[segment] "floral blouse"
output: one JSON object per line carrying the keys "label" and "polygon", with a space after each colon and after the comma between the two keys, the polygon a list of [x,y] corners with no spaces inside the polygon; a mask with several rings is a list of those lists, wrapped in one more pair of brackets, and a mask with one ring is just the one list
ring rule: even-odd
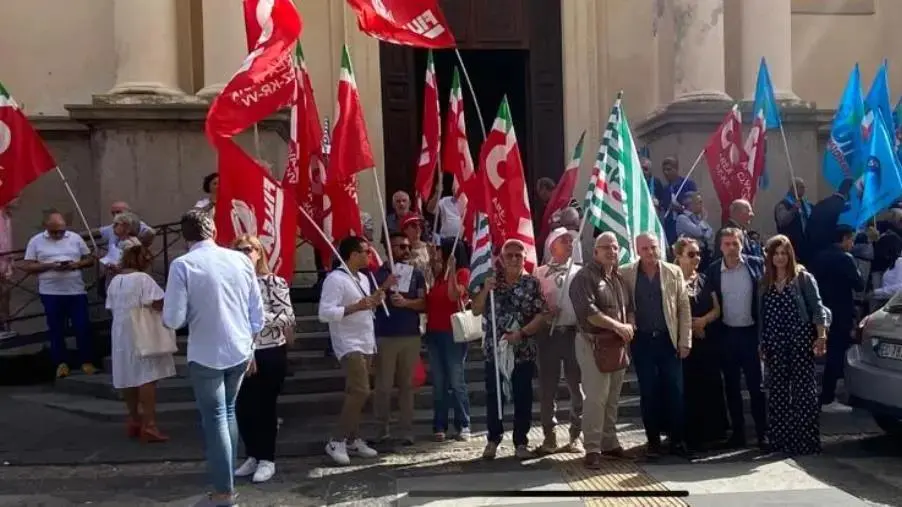
{"label": "floral blouse", "polygon": [[[542,312],[545,308],[545,301],[539,280],[531,275],[524,274],[513,284],[506,283],[499,277],[494,293],[496,322],[496,336],[499,341],[505,333],[521,329],[530,323],[534,317]],[[533,361],[537,354],[535,338],[524,336],[522,340],[514,344],[515,358],[516,362]],[[491,314],[488,307],[484,317],[484,326],[486,330],[486,338],[484,342],[484,348],[487,360],[493,360],[494,356],[491,328]]]}

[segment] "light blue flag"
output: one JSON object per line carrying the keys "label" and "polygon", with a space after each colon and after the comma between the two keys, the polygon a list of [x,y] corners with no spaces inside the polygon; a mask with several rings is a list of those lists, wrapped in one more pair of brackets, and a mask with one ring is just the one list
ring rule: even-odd
{"label": "light blue flag", "polygon": [[895,144],[897,156],[902,160],[902,98],[901,96],[894,109],[893,115],[895,139]]}
{"label": "light blue flag", "polygon": [[888,79],[887,64],[885,59],[883,64],[879,67],[865,100],[864,139],[867,141],[873,129],[873,122],[879,112],[883,119],[886,132],[895,133],[895,127],[893,123],[893,110],[890,104],[890,95]]}
{"label": "light blue flag", "polygon": [[862,227],[870,220],[902,197],[902,168],[896,155],[890,133],[886,128],[886,123],[881,112],[877,110],[875,120],[872,125],[871,133],[867,147],[867,156],[862,181],[862,191],[856,226]]}
{"label": "light blue flag", "polygon": [[[779,107],[776,101],[774,91],[765,58],[762,57],[760,63],[757,77],[756,88],[751,118],[755,118],[759,111],[763,110],[765,119],[766,129],[773,129],[780,128],[781,124],[781,117]],[[765,165],[758,183],[760,188],[765,189],[769,188],[769,174]]]}
{"label": "light blue flag", "polygon": [[853,226],[857,225],[857,216],[860,203],[860,178],[864,169],[863,140],[864,103],[862,95],[859,66],[856,64],[851,72],[833,118],[830,134],[825,152],[822,170],[824,177],[833,189],[838,189],[844,180],[852,180],[855,184],[850,192],[848,209],[840,216],[839,223]]}

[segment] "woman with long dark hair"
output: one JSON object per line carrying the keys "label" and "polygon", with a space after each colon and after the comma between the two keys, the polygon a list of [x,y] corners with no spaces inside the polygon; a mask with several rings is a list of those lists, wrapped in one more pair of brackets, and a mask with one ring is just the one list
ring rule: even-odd
{"label": "woman with long dark hair", "polygon": [[792,455],[814,454],[820,452],[819,411],[819,393],[814,360],[825,353],[827,329],[831,318],[829,310],[823,305],[815,278],[798,263],[790,240],[785,235],[776,235],[768,241],[765,248],[765,269],[760,288],[759,318],[760,348],[767,374],[764,386],[767,390],[768,437],[772,450]]}
{"label": "woman with long dark hair", "polygon": [[263,301],[265,322],[263,330],[254,337],[254,356],[241,385],[236,402],[236,416],[239,433],[245,445],[248,458],[235,472],[236,477],[252,476],[254,483],[267,482],[275,473],[274,455],[278,427],[277,400],[282,389],[287,372],[287,345],[286,330],[295,324],[295,317],[291,301],[288,283],[270,271],[265,252],[260,240],[256,236],[242,235],[233,242],[233,248],[247,255],[255,267]]}

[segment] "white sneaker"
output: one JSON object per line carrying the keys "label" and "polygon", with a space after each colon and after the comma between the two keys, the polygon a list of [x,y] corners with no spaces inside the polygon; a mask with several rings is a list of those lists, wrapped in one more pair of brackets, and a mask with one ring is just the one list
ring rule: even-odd
{"label": "white sneaker", "polygon": [[368,445],[363,439],[358,438],[346,445],[348,454],[352,454],[364,458],[374,458],[378,456],[378,452],[370,447]]}
{"label": "white sneaker", "polygon": [[258,465],[251,482],[258,483],[262,483],[267,481],[271,479],[275,472],[275,464],[271,461],[261,460]]}
{"label": "white sneaker", "polygon": [[466,427],[461,429],[459,433],[456,435],[455,439],[459,441],[466,442],[470,440],[471,436],[471,431],[469,427]]}
{"label": "white sneaker", "polygon": [[333,440],[328,443],[325,448],[326,454],[331,457],[336,464],[344,466],[349,465],[350,461],[345,441],[335,441]]}
{"label": "white sneaker", "polygon": [[848,413],[852,411],[852,407],[843,404],[837,401],[834,401],[829,404],[821,406],[822,411],[828,413]]}
{"label": "white sneaker", "polygon": [[244,463],[240,467],[235,470],[234,475],[237,477],[245,477],[249,476],[253,474],[257,471],[258,465],[257,459],[252,457],[248,457]]}

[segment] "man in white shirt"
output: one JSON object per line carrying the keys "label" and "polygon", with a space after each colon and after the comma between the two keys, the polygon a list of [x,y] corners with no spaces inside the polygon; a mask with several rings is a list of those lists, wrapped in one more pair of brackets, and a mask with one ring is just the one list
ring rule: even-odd
{"label": "man in white shirt", "polygon": [[560,451],[555,435],[556,419],[556,401],[562,362],[571,400],[570,429],[570,442],[562,449],[566,452],[583,452],[579,442],[583,403],[583,392],[581,386],[581,372],[575,355],[576,317],[568,292],[569,283],[582,266],[572,260],[576,233],[560,226],[550,232],[545,244],[545,251],[549,257],[549,262],[535,270],[535,275],[540,281],[545,300],[551,312],[554,329],[552,334],[550,325],[545,327],[537,336],[541,418],[545,439],[538,450],[538,454],[549,454]]}
{"label": "man in white shirt", "polygon": [[66,357],[67,352],[64,333],[67,321],[71,321],[79,354],[82,371],[89,375],[95,373],[96,369],[92,363],[92,338],[90,326],[88,300],[81,270],[93,265],[94,260],[86,243],[78,234],[66,230],[67,225],[62,213],[52,210],[45,218],[45,230],[30,238],[25,252],[23,270],[38,277],[38,290],[46,315],[52,360],[57,366],[56,377],[61,378],[68,376],[70,372]]}
{"label": "man in white shirt", "polygon": [[238,449],[238,433],[235,415],[235,404],[240,384],[253,354],[253,337],[263,329],[265,322],[263,302],[254,268],[247,256],[239,252],[217,246],[213,240],[216,232],[212,217],[203,209],[192,209],[183,215],[181,221],[182,235],[189,247],[189,251],[172,262],[166,286],[162,319],[165,325],[174,331],[188,324],[189,330],[187,357],[189,374],[201,420],[204,435],[208,473],[214,488],[205,505],[234,505],[234,467]]}
{"label": "man in white shirt", "polygon": [[452,195],[439,198],[437,191],[426,205],[426,211],[434,215],[434,219],[439,221],[439,228],[438,230],[440,238],[454,238],[459,234],[461,226],[462,218],[460,203],[457,198]]}
{"label": "man in white shirt", "polygon": [[[338,247],[339,254],[347,268],[337,268],[328,275],[323,285],[319,305],[318,317],[321,322],[328,323],[332,346],[335,356],[340,362],[345,375],[345,396],[337,430],[325,448],[326,453],[339,465],[348,465],[350,461],[349,454],[371,459],[378,455],[358,434],[361,415],[365,404],[371,393],[370,382],[371,363],[376,350],[373,310],[383,301],[385,292],[382,288],[376,288],[372,280],[360,270],[368,266],[369,242],[362,238],[351,236],[342,240]],[[389,287],[398,283],[395,275],[389,275],[382,287]]]}

